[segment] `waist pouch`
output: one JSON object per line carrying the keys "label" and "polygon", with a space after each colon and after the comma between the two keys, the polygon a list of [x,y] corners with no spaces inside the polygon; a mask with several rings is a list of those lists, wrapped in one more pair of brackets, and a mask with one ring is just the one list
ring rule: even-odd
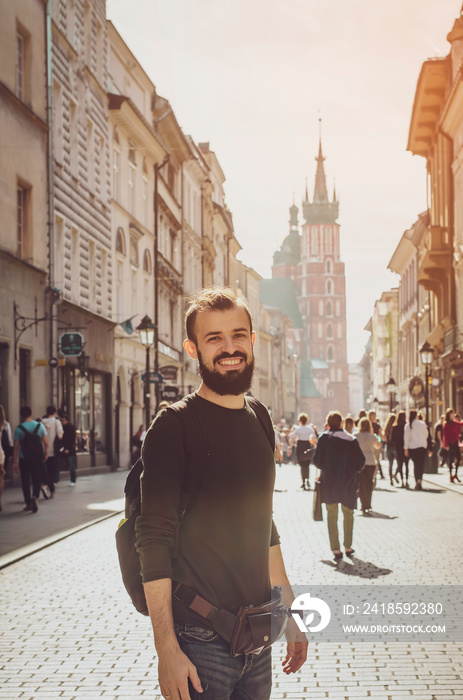
{"label": "waist pouch", "polygon": [[173,589],[173,595],[192,610],[207,620],[218,634],[229,643],[231,656],[235,657],[242,654],[259,653],[270,646],[284,633],[289,616],[289,611],[281,602],[281,587],[272,587],[272,600],[260,606],[241,607],[236,614],[216,607],[197,594],[186,585],[180,583],[174,584]]}

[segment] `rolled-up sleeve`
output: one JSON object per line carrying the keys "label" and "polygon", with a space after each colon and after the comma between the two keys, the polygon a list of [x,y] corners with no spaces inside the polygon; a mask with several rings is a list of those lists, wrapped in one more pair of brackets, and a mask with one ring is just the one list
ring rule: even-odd
{"label": "rolled-up sleeve", "polygon": [[141,513],[136,522],[136,547],[140,556],[142,580],[146,582],[163,578],[172,578],[172,558],[175,552],[176,538],[179,521],[179,511],[184,470],[184,451],[183,438],[179,419],[173,411],[167,409],[158,416],[148,431],[142,446],[143,473],[141,479]]}

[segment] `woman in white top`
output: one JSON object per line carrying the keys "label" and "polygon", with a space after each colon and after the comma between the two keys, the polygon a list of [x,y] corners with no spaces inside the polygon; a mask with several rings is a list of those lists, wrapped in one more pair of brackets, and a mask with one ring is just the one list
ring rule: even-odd
{"label": "woman in white top", "polygon": [[424,421],[417,419],[417,410],[411,410],[409,414],[409,422],[405,425],[404,432],[404,453],[406,457],[410,457],[414,464],[415,490],[422,490],[422,477],[424,472],[424,468],[428,441],[428,429]]}
{"label": "woman in white top", "polygon": [[317,441],[316,433],[312,427],[308,424],[308,417],[306,413],[302,413],[298,416],[299,426],[293,430],[290,436],[290,449],[296,441],[296,454],[298,462],[300,466],[302,482],[301,488],[305,490],[310,490],[309,475],[309,469],[310,465]]}

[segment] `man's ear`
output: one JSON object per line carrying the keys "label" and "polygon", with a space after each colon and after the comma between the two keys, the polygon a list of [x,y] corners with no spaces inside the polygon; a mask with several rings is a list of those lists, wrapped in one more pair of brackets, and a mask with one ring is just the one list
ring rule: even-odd
{"label": "man's ear", "polygon": [[185,350],[191,359],[198,359],[197,350],[197,348],[194,342],[188,339],[186,339],[183,344]]}
{"label": "man's ear", "polygon": [[251,337],[252,347],[254,347],[255,342],[256,338],[256,334],[255,331],[252,331]]}

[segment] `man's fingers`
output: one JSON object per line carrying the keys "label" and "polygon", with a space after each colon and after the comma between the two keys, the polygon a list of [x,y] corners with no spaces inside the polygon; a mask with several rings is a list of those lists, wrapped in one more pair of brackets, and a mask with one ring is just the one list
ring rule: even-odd
{"label": "man's fingers", "polygon": [[194,688],[197,692],[203,692],[201,682],[196,668],[193,664],[189,670],[189,674],[190,680]]}

